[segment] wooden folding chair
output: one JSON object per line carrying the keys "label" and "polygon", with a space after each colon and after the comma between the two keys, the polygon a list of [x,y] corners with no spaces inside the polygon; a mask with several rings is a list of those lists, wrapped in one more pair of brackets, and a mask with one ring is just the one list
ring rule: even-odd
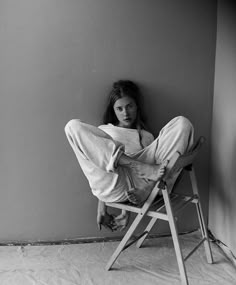
{"label": "wooden folding chair", "polygon": [[[136,216],[120,243],[107,264],[106,269],[110,270],[112,266],[122,251],[126,249],[134,243],[137,242],[137,248],[141,247],[146,237],[147,237],[155,223],[159,219],[164,220],[169,222],[170,229],[173,241],[182,284],[188,284],[188,280],[186,272],[185,261],[204,243],[207,260],[208,263],[213,263],[213,259],[208,236],[207,228],[205,224],[200,200],[195,172],[193,166],[193,162],[201,146],[205,140],[202,136],[201,136],[189,153],[182,155],[177,152],[175,156],[170,161],[167,167],[166,174],[161,181],[157,182],[151,193],[145,203],[140,207],[125,203],[106,203],[107,206],[114,208],[123,209],[137,214]],[[195,203],[197,212],[199,224],[202,236],[201,240],[187,256],[183,257],[179,241],[175,218],[176,214],[190,203]],[[166,184],[167,179],[179,171],[180,173],[174,187],[178,184],[184,172],[189,173],[193,192],[191,196],[174,193],[172,190],[172,194],[168,194],[167,183]],[[152,218],[151,219],[143,233],[133,239],[131,239],[134,232],[145,215]],[[162,198],[155,203],[155,199],[160,192],[162,192]]]}

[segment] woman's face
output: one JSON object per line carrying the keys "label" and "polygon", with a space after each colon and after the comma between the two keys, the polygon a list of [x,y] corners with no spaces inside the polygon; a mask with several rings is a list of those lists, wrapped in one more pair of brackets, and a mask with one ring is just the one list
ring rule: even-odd
{"label": "woman's face", "polygon": [[137,116],[137,106],[135,101],[133,98],[126,96],[117,100],[113,106],[114,111],[117,118],[119,122],[118,125],[120,127],[128,128],[132,128]]}

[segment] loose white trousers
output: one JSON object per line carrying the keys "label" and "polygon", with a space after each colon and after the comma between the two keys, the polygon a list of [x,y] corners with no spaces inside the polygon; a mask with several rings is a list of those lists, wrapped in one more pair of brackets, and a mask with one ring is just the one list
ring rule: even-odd
{"label": "loose white trousers", "polygon": [[[121,166],[117,163],[120,157],[124,152],[124,146],[120,143],[111,139],[113,138],[97,127],[84,123],[77,119],[74,119],[69,121],[65,127],[65,132],[69,142],[88,181],[93,194],[100,200],[106,202],[121,202],[127,200],[126,192],[130,185],[134,186],[138,196],[144,201],[148,196],[154,185],[155,181],[138,177],[136,173],[127,167]],[[129,156],[135,159],[150,164],[158,164],[170,159],[177,151],[183,154],[192,146],[194,137],[194,130],[190,121],[182,115],[171,120],[167,125],[163,127],[159,134],[158,138],[154,140],[151,144],[135,154]]]}

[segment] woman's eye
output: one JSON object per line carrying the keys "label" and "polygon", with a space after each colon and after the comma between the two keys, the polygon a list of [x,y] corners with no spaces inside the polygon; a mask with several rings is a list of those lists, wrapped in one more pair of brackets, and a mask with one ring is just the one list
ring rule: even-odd
{"label": "woman's eye", "polygon": [[133,103],[132,105],[131,103],[129,106],[128,104],[128,109],[133,109],[134,107]]}

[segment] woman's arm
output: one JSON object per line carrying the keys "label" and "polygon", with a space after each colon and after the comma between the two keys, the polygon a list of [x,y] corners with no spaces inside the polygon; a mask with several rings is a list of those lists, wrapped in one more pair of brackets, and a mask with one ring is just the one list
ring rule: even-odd
{"label": "woman's arm", "polygon": [[120,215],[116,216],[108,214],[107,209],[107,208],[104,202],[100,200],[98,200],[97,217],[97,221],[98,229],[101,230],[102,226],[103,226],[111,231],[121,230],[119,231],[121,231],[125,229],[128,224],[130,214],[124,210],[122,210]]}
{"label": "woman's arm", "polygon": [[113,231],[114,219],[115,218],[111,215],[107,213],[107,208],[104,201],[98,200],[97,215],[97,222],[98,228],[100,231],[103,225],[105,228],[110,230]]}

